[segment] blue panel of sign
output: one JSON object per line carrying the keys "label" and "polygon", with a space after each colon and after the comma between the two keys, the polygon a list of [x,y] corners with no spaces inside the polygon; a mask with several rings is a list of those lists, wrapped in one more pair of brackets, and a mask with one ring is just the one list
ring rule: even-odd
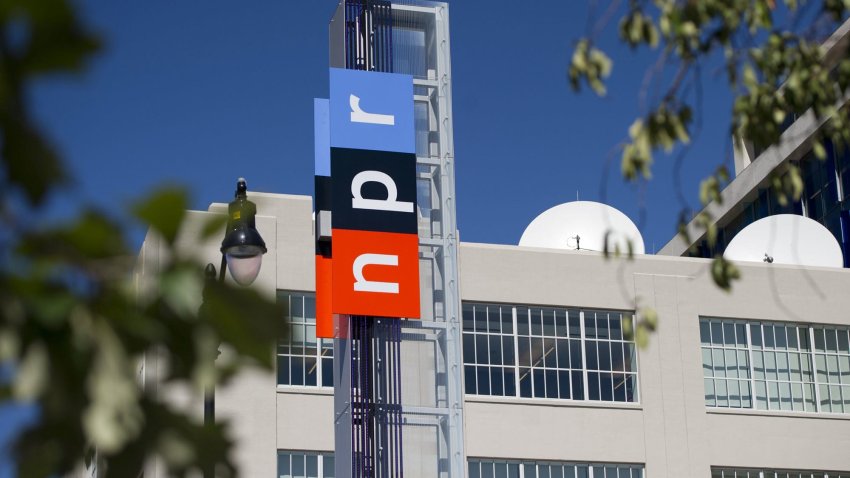
{"label": "blue panel of sign", "polygon": [[324,99],[314,98],[314,140],[315,176],[331,176],[330,159],[330,136],[329,113],[329,99]]}
{"label": "blue panel of sign", "polygon": [[415,139],[413,117],[413,76],[407,75],[331,68],[330,73],[330,147],[409,153],[415,153]]}

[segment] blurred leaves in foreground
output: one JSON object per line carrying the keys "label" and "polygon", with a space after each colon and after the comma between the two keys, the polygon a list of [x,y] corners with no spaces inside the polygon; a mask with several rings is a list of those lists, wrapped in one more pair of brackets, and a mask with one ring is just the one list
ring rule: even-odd
{"label": "blurred leaves in foreground", "polygon": [[[72,4],[65,0],[0,0],[0,127],[2,131],[0,174],[0,363],[13,369],[12,378],[0,384],[0,399],[34,404],[39,410],[39,420],[18,437],[13,449],[20,478],[57,476],[91,461],[96,449],[100,476],[137,477],[147,459],[158,456],[171,475],[180,476],[207,466],[215,467],[217,476],[235,476],[228,452],[233,443],[225,423],[204,427],[200,410],[177,409],[142,383],[142,358],[155,355],[168,369],[159,386],[185,385],[200,396],[207,387],[225,382],[241,367],[249,364],[270,369],[282,311],[254,291],[216,282],[208,286],[203,314],[197,312],[205,282],[201,266],[185,258],[174,245],[189,202],[184,191],[173,188],[160,190],[132,207],[132,218],[162,236],[165,261],[143,281],[134,274],[135,254],[126,243],[126,225],[93,208],[83,206],[79,216],[60,224],[43,225],[44,205],[50,194],[72,183],[61,156],[32,118],[27,102],[29,85],[40,76],[81,72],[102,42],[78,20]],[[204,234],[221,231],[221,221],[213,221]],[[231,351],[215,361],[220,346]]]}

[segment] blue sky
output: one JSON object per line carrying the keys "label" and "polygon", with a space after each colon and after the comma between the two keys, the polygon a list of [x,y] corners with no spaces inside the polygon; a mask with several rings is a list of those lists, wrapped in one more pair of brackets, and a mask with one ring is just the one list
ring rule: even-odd
{"label": "blue sky", "polygon": [[[79,0],[83,20],[102,35],[106,45],[83,74],[41,80],[30,94],[36,117],[65,158],[77,183],[71,190],[53,199],[52,216],[67,216],[84,203],[117,212],[147,191],[168,182],[186,185],[191,191],[193,208],[205,209],[210,202],[230,200],[237,176],[247,177],[250,190],[310,195],[313,187],[313,97],[328,97],[327,24],[336,0],[231,2],[222,0],[121,2],[106,0]],[[599,98],[587,91],[577,95],[569,89],[565,73],[575,40],[587,31],[588,15],[586,2],[544,1],[521,3],[500,0],[450,2],[458,224],[464,241],[515,244],[528,224],[538,213],[570,199],[601,200],[625,212],[641,227],[648,252],[661,248],[674,234],[680,204],[675,193],[671,158],[659,158],[645,193],[621,180],[617,147],[639,110],[638,92],[646,70],[656,58],[654,53],[632,52],[616,40],[616,21],[602,33],[601,44],[615,60],[607,97]],[[724,78],[706,67],[702,132],[684,161],[679,182],[691,206],[697,205],[697,181],[729,157],[728,123],[729,100]],[[0,407],[0,423],[31,419],[32,410],[16,413]],[[140,230],[130,237],[134,248],[141,244]],[[11,476],[1,466],[0,477]],[[641,204],[648,213],[641,220]]]}
{"label": "blue sky", "polygon": [[[246,176],[251,190],[311,195],[313,159],[312,98],[327,97],[327,25],[335,0],[232,2],[217,0],[198,2],[117,2],[86,0],[79,2],[85,21],[103,36],[106,46],[84,74],[50,79],[39,83],[32,96],[37,116],[66,158],[78,183],[71,194],[57,198],[55,207],[62,215],[84,201],[115,211],[163,182],[188,185],[196,208],[205,208],[210,202],[229,200],[236,177]],[[673,191],[671,160],[661,158],[644,197],[620,178],[618,145],[638,111],[638,91],[646,68],[654,61],[654,54],[631,52],[616,41],[616,23],[603,33],[602,44],[615,60],[608,95],[602,99],[587,91],[577,95],[568,88],[566,70],[574,40],[586,32],[588,13],[584,2],[539,1],[527,8],[505,1],[478,2],[450,1],[458,221],[464,241],[516,244],[526,225],[539,213],[556,204],[574,199],[603,200],[628,214],[642,229],[649,252],[673,237],[679,204]],[[705,128],[685,161],[682,184],[692,204],[696,204],[696,182],[727,156],[728,104],[722,77],[714,81],[708,74]],[[642,200],[649,214],[640,222],[639,209]],[[607,196],[601,198],[601,183],[607,184]]]}

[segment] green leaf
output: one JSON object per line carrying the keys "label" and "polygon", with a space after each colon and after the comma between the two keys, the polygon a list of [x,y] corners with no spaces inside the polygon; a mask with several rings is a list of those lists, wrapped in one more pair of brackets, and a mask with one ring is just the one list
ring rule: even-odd
{"label": "green leaf", "polygon": [[9,183],[20,187],[31,204],[40,205],[46,198],[49,191],[59,186],[67,184],[69,180],[61,161],[51,146],[40,132],[25,122],[23,118],[18,117],[10,120],[3,121],[3,140],[0,148]]}
{"label": "green leaf", "polygon": [[40,396],[45,389],[49,381],[49,360],[47,352],[43,344],[39,342],[37,342],[29,346],[16,372],[13,384],[13,393],[16,400],[25,402],[32,401]]}
{"label": "green leaf", "polygon": [[227,223],[227,215],[219,214],[211,217],[205,221],[202,229],[200,239],[205,240],[210,238],[217,234],[222,234]]}
{"label": "green leaf", "polygon": [[812,148],[813,152],[817,159],[822,161],[826,159],[827,154],[826,150],[823,145],[820,141],[815,140],[812,144]]}
{"label": "green leaf", "polygon": [[154,229],[166,240],[168,244],[173,244],[188,206],[188,198],[184,188],[168,187],[159,190],[143,201],[135,205],[132,209],[135,216]]}
{"label": "green leaf", "polygon": [[740,272],[736,266],[730,262],[726,260],[721,256],[717,256],[712,260],[711,269],[712,278],[716,285],[728,293],[731,289],[731,282],[740,278]]}

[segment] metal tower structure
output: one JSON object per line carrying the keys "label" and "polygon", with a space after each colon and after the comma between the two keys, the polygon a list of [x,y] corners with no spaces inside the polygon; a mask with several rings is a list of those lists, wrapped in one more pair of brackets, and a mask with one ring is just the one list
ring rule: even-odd
{"label": "metal tower structure", "polygon": [[[448,4],[414,0],[341,0],[330,24],[330,67],[410,74],[414,79],[414,107],[416,136],[418,221],[422,320],[363,319],[353,317],[349,329],[352,340],[337,340],[336,364],[335,388],[350,391],[349,401],[336,399],[337,427],[336,463],[362,463],[364,459],[375,465],[357,468],[363,476],[398,476],[396,459],[409,476],[464,477],[465,473],[460,305],[457,259],[458,247],[456,220],[451,101],[451,79]],[[364,392],[371,393],[373,420],[364,422]],[[405,453],[386,453],[396,440],[404,445]],[[377,382],[365,382],[367,368]],[[363,320],[375,321],[370,332]],[[397,322],[398,332],[394,330],[387,322]],[[400,391],[392,388],[400,380]],[[396,436],[399,424],[402,436]],[[400,409],[393,403],[400,399]],[[340,434],[340,428],[351,432]],[[364,429],[373,426],[380,430]]]}

